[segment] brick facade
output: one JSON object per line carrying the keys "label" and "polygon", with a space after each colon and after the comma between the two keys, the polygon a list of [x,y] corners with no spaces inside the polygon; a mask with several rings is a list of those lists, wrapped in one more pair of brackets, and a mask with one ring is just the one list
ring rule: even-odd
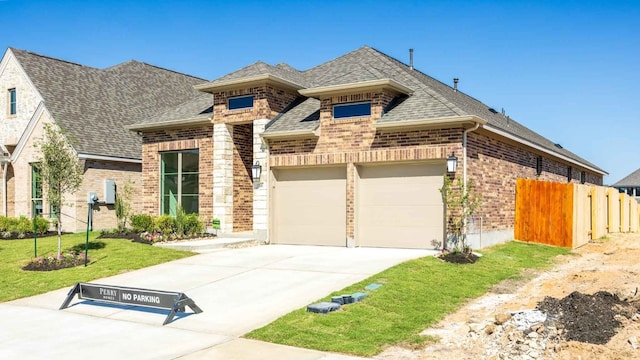
{"label": "brick facade", "polygon": [[75,198],[77,219],[75,229],[84,229],[87,215],[87,194],[90,192],[95,192],[99,198],[99,203],[94,206],[92,226],[93,230],[113,229],[117,228],[117,221],[114,205],[101,204],[105,197],[104,190],[104,179],[110,179],[115,180],[117,192],[117,196],[121,194],[124,187],[125,183],[129,182],[133,189],[131,205],[133,214],[141,213],[142,202],[140,201],[142,189],[141,183],[142,177],[141,168],[141,164],[96,160],[86,160],[84,163],[84,170],[83,181],[80,190],[76,193]]}
{"label": "brick facade", "polygon": [[[478,191],[482,196],[482,206],[477,214],[483,217],[483,226],[485,230],[503,230],[512,228],[515,220],[515,187],[517,178],[523,178],[562,182],[568,182],[567,169],[570,165],[551,158],[547,155],[537,153],[507,141],[502,141],[490,136],[487,132],[480,131],[468,133],[468,177],[473,180]],[[580,171],[586,171],[586,183],[602,185],[602,177],[585,169],[579,169],[573,168],[571,182],[580,183]],[[538,156],[542,156],[542,172],[538,176],[536,169]],[[461,175],[459,170],[457,176]]]}
{"label": "brick facade", "polygon": [[213,216],[213,126],[203,126],[190,128],[157,130],[144,133],[143,138],[143,150],[142,181],[143,185],[142,198],[143,205],[140,211],[153,215],[160,215],[160,152],[194,149],[199,149],[199,214],[202,220],[209,222]]}
{"label": "brick facade", "polygon": [[[279,113],[296,99],[297,94],[267,85],[253,87],[214,93],[214,123],[244,123],[251,122],[258,119],[271,119]],[[227,110],[228,98],[239,96],[246,96],[249,95],[254,95],[254,104],[252,108],[247,109]]]}
{"label": "brick facade", "polygon": [[234,215],[233,228],[233,232],[249,231],[253,230],[253,183],[251,170],[253,163],[253,123],[233,125],[233,142],[234,146],[233,153],[233,217]]}

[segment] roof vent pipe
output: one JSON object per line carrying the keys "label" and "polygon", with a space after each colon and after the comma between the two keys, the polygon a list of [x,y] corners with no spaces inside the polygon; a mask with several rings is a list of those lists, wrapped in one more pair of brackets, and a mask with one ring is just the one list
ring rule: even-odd
{"label": "roof vent pipe", "polygon": [[412,70],[414,69],[413,54],[414,49],[412,48],[409,49],[410,61],[410,69]]}
{"label": "roof vent pipe", "polygon": [[453,79],[454,85],[454,92],[457,92],[458,88],[458,86],[459,78],[455,78]]}

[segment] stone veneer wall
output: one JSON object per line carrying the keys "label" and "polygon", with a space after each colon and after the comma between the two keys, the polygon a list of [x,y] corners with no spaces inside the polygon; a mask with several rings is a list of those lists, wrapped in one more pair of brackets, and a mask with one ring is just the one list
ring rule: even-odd
{"label": "stone veneer wall", "polygon": [[[23,72],[15,58],[11,55],[4,58],[2,63],[0,63],[0,130],[0,143],[5,144],[9,141],[16,144],[42,99],[30,82],[28,78]],[[16,88],[17,106],[15,115],[9,115],[9,96],[8,89]]]}
{"label": "stone veneer wall", "polygon": [[159,215],[160,211],[160,153],[166,151],[173,151],[193,149],[199,149],[199,213],[201,220],[210,223],[213,213],[213,183],[214,179],[213,166],[213,126],[201,126],[189,128],[156,130],[144,133],[143,138],[143,152],[142,179],[143,185],[142,198],[143,204],[141,212],[153,215]]}
{"label": "stone veneer wall", "polygon": [[250,231],[253,229],[253,183],[251,169],[253,162],[253,123],[239,124],[233,125],[233,219],[233,232]]}

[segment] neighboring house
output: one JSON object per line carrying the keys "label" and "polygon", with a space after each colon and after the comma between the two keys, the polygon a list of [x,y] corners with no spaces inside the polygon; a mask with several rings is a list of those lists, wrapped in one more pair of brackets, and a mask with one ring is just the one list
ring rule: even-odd
{"label": "neighboring house", "polygon": [[[62,211],[64,231],[80,231],[86,228],[88,192],[96,192],[100,200],[104,199],[105,180],[114,180],[117,186],[129,181],[134,183],[135,197],[132,204],[135,211],[140,211],[139,202],[141,183],[141,138],[123,127],[133,120],[172,108],[199,94],[192,87],[204,80],[135,61],[130,61],[105,69],[97,69],[9,47],[0,63],[0,90],[6,93],[0,97],[0,167],[2,177],[0,187],[0,215],[15,216],[52,215],[37,174],[38,151],[32,147],[43,135],[43,123],[54,123],[72,138],[73,147],[84,169],[83,184],[77,193],[67,195]],[[113,204],[100,203],[94,207],[93,229],[115,228],[117,224]]]}
{"label": "neighboring house", "polygon": [[614,184],[612,186],[620,191],[620,193],[625,193],[636,198],[640,203],[640,169],[638,169],[627,176]]}
{"label": "neighboring house", "polygon": [[[475,99],[416,70],[370,47],[364,47],[302,72],[285,64],[271,65],[258,62],[210,82],[195,86],[204,94],[161,114],[138,121],[127,128],[143,135],[144,211],[151,214],[172,213],[178,204],[206,219],[219,218],[223,233],[252,232],[258,238],[281,244],[429,248],[444,238],[444,207],[440,191],[446,171],[446,160],[453,155],[458,159],[457,171],[449,176],[472,179],[484,201],[474,225],[477,230],[482,217],[482,239],[476,234],[471,245],[479,247],[513,238],[516,178],[525,178],[601,185],[606,172]],[[253,167],[262,169],[260,178],[252,179]]]}

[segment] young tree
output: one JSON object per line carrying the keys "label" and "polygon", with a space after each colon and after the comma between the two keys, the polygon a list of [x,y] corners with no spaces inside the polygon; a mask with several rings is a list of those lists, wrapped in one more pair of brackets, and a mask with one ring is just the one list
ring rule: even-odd
{"label": "young tree", "polygon": [[445,174],[443,187],[440,190],[445,205],[447,229],[447,238],[443,242],[443,249],[446,249],[446,245],[449,240],[453,243],[454,249],[464,251],[471,251],[466,242],[466,228],[467,219],[474,214],[481,205],[482,199],[480,195],[475,193],[473,180],[469,179],[466,187],[459,177],[455,183]]}
{"label": "young tree", "polygon": [[39,165],[43,181],[43,185],[47,199],[52,208],[56,211],[57,221],[58,245],[57,252],[58,258],[61,254],[61,241],[62,223],[63,221],[61,211],[65,195],[69,194],[73,194],[79,189],[82,182],[82,178],[83,170],[77,156],[70,143],[71,139],[66,134],[53,124],[47,123],[44,127],[44,134],[43,138],[37,140],[33,147],[40,150],[39,159]]}
{"label": "young tree", "polygon": [[118,221],[118,231],[122,232],[126,231],[127,224],[132,214],[131,202],[133,197],[133,185],[132,180],[128,179],[117,192],[115,202],[115,211],[116,217]]}

